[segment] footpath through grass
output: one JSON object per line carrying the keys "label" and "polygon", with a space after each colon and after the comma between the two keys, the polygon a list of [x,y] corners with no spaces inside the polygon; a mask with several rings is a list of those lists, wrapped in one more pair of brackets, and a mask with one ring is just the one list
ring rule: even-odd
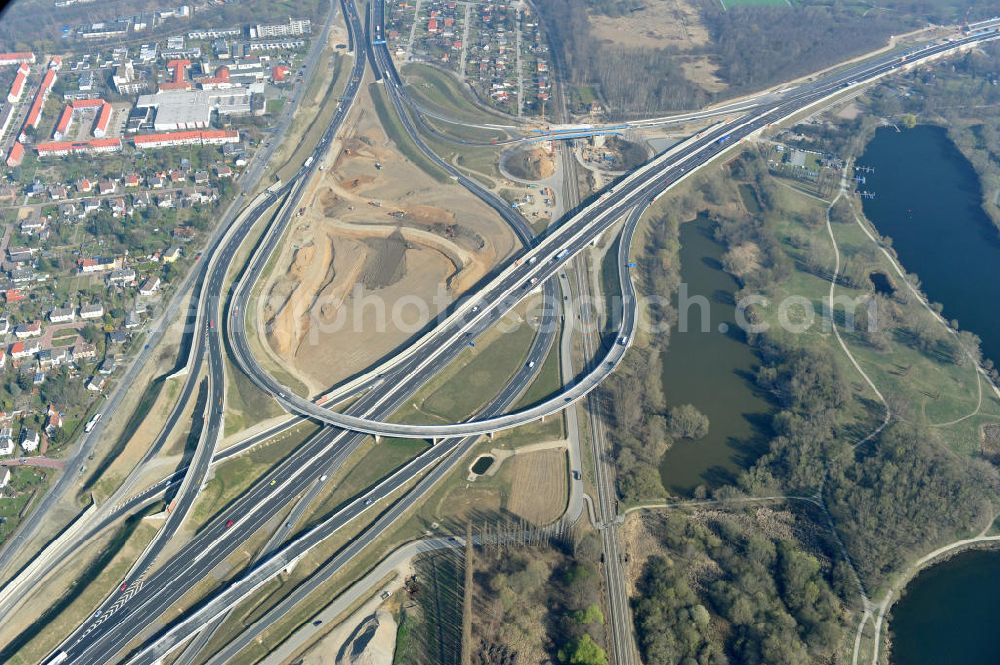
{"label": "footpath through grass", "polygon": [[[896,413],[905,420],[924,423],[934,428],[955,451],[974,455],[979,451],[980,429],[983,423],[1000,421],[1000,403],[985,386],[971,362],[955,362],[939,353],[921,351],[893,318],[905,320],[907,326],[944,327],[908,290],[898,277],[890,261],[857,223],[833,223],[832,228],[841,256],[841,274],[847,269],[854,275],[878,272],[890,275],[900,296],[881,304],[899,312],[891,318],[886,311],[879,326],[888,326],[878,337],[881,347],[875,345],[865,334],[865,325],[859,324],[852,330],[845,326],[845,309],[838,306],[832,318],[854,357],[879,390],[907,412]],[[777,307],[760,308],[772,333],[794,341],[797,345],[827,349],[852,383],[858,397],[873,404],[878,400],[837,344],[829,326],[826,308],[830,285],[828,276],[821,273],[833,270],[832,243],[806,222],[825,214],[826,205],[788,187],[771,191],[775,204],[762,212],[796,269],[767,294],[774,304],[793,296],[804,297],[815,306],[815,323],[804,332],[784,333]],[[840,283],[835,288],[835,297],[859,304],[855,315],[868,306],[871,290]],[[859,420],[865,419],[859,404],[855,399],[850,415]],[[821,265],[817,265],[817,248],[828,250]],[[984,394],[980,406],[980,387]]]}

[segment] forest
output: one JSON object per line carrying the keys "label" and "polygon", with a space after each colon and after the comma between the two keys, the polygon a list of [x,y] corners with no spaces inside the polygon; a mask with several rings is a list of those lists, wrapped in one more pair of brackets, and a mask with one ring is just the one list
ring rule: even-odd
{"label": "forest", "polygon": [[628,48],[603,44],[592,35],[586,12],[581,11],[578,3],[573,0],[542,0],[538,5],[549,34],[550,43],[562,76],[571,86],[596,85],[611,117],[629,117],[671,110],[701,107],[711,100],[711,96],[686,78],[674,53],[663,49],[657,50]]}
{"label": "forest", "polygon": [[550,544],[523,549],[483,547],[477,550],[475,571],[473,636],[475,661],[482,665],[552,662],[562,665],[607,665],[608,659],[603,644],[605,640],[605,618],[601,609],[600,542],[595,533],[574,533],[564,540],[553,540]]}
{"label": "forest", "polygon": [[667,514],[645,518],[646,529],[655,534],[663,551],[645,560],[633,604],[636,627],[645,662],[652,664],[677,663],[707,665],[737,662],[749,665],[797,665],[808,662],[831,662],[846,624],[846,601],[837,594],[851,595],[848,576],[843,567],[807,549],[798,539],[807,532],[809,516],[802,512],[765,509],[727,512],[715,511]]}
{"label": "forest", "polygon": [[[629,118],[701,107],[708,103],[768,87],[834,65],[849,58],[885,46],[890,37],[934,23],[953,23],[990,16],[997,10],[988,0],[895,0],[882,4],[881,10],[859,11],[857,5],[823,2],[796,2],[791,5],[737,6],[726,9],[715,0],[696,3],[712,38],[709,44],[682,52],[674,48],[633,48],[602,43],[591,31],[588,17],[573,0],[539,0],[538,7],[547,26],[552,48],[562,67],[562,75],[571,86],[592,86],[597,90],[611,118]],[[708,56],[728,88],[719,93],[710,93],[687,78],[682,67],[682,56]],[[618,18],[647,5],[639,0],[587,0],[588,12]]]}
{"label": "forest", "polygon": [[[752,379],[775,405],[766,451],[731,485],[709,490],[719,508],[681,510],[644,516],[662,542],[640,571],[632,604],[642,653],[648,663],[783,663],[832,662],[848,637],[861,590],[874,597],[907,562],[945,543],[980,532],[988,523],[1000,495],[1000,474],[986,460],[953,452],[937,433],[894,404],[893,412],[903,415],[856,449],[854,444],[878,426],[882,407],[859,400],[850,375],[826,342],[804,343],[802,337],[768,333],[749,336],[760,363]],[[736,159],[680,190],[667,206],[652,211],[639,266],[642,293],[673,294],[679,283],[676,261],[678,224],[702,214],[716,221],[716,239],[727,248],[722,266],[738,278],[742,293],[771,293],[798,270],[829,279],[829,243],[801,244],[776,232],[775,219],[794,220],[809,239],[825,220],[783,207],[783,189],[757,150],[747,150]],[[678,427],[660,386],[660,356],[669,350],[667,335],[659,335],[635,348],[601,393],[615,447],[621,498],[637,504],[666,494],[657,472],[664,451],[691,426]],[[883,333],[943,364],[968,362],[949,350],[955,341],[939,326],[929,327],[904,295],[897,301],[881,303]],[[748,496],[797,496],[776,508],[791,529],[751,526],[764,511],[728,503]],[[843,255],[844,283],[859,289],[875,257]],[[753,214],[740,205],[739,186],[751,187],[762,210]],[[853,211],[841,204],[830,211],[833,225],[853,223]],[[649,315],[673,322],[673,307],[662,302]],[[874,345],[886,342],[874,334],[862,342]]]}
{"label": "forest", "polygon": [[706,18],[713,37],[713,51],[720,68],[719,75],[728,82],[732,94],[760,89],[819,70],[859,54],[883,46],[890,35],[918,27],[919,22],[896,13],[874,13],[864,16],[853,9],[834,4],[825,6],[771,6],[751,7],[743,6],[708,14]]}
{"label": "forest", "polygon": [[807,494],[825,485],[826,504],[862,581],[870,591],[882,587],[891,573],[912,558],[949,541],[972,534],[987,525],[1000,489],[1000,476],[989,462],[952,453],[928,426],[895,421],[868,444],[855,449],[850,446],[851,432],[843,428],[837,415],[850,393],[845,378],[828,355],[801,349],[788,349],[765,341],[758,381],[779,397],[784,408],[772,419],[775,433],[767,452],[745,475],[740,484],[743,489],[753,495],[781,492]]}

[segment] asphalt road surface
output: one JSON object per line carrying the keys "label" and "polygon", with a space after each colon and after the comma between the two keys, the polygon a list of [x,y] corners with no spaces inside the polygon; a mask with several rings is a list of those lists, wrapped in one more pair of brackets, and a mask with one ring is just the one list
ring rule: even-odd
{"label": "asphalt road surface", "polygon": [[[891,72],[905,64],[897,56],[872,66],[852,68],[798,89],[781,102],[710,131],[679,150],[659,158],[622,181],[532,249],[520,262],[508,267],[463,308],[478,307],[471,318],[471,325],[487,324],[522,298],[521,290],[547,279],[567,260],[639,202],[656,196],[738,141],[773,122],[792,115],[841,91]],[[233,504],[231,521],[207,526],[182,552],[157,570],[100,623],[91,623],[77,640],[67,642],[64,662],[107,662],[175,602],[181,593],[209,573],[223,557],[252,534],[330,464],[343,460],[363,435],[330,428],[277,467]],[[307,531],[207,601],[202,608],[164,633],[138,662],[152,662],[157,649],[170,649],[170,641],[190,634],[193,624],[218,615],[349,521],[377,507],[385,499],[420,476],[432,464],[461,448],[449,442],[475,440],[471,436],[444,441],[351,503],[333,518]],[[368,416],[385,417],[399,406],[407,394],[439,371],[447,354],[464,346],[462,336],[472,326],[445,321],[443,336],[427,335],[436,345],[411,351],[410,359],[400,363],[403,380],[379,387],[360,397],[342,417],[384,425]],[[392,505],[365,534],[336,556],[346,561],[375,537],[371,532],[384,521],[387,527],[405,507],[405,500]],[[974,36],[927,48],[920,57],[940,54],[957,46],[981,41],[984,37]],[[345,12],[352,23],[358,20],[353,4],[345,1]],[[438,465],[420,479],[419,486],[447,465]],[[302,408],[298,400],[280,399],[288,407]],[[448,430],[460,434],[480,434],[475,425],[468,431]],[[331,138],[326,135],[317,150],[320,155]],[[348,85],[356,90],[360,75]],[[218,265],[228,265],[231,256],[223,258]],[[297,187],[298,177],[285,187]]]}

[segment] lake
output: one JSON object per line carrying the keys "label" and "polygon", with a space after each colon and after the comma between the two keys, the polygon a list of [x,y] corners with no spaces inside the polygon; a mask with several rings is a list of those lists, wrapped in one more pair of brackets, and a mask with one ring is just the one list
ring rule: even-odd
{"label": "lake", "polygon": [[[721,260],[725,248],[713,238],[714,223],[705,216],[681,225],[679,232],[681,279],[687,286],[689,299],[701,295],[710,302],[709,331],[702,332],[700,309],[693,304],[689,309],[689,329],[684,333],[672,327],[669,345],[663,356],[663,386],[669,407],[690,402],[710,419],[709,433],[699,440],[677,440],[664,456],[660,468],[663,484],[671,493],[689,495],[699,484],[713,487],[732,482],[741,470],[754,461],[765,449],[772,406],[753,381],[758,359],[735,322],[734,294],[738,288],[736,280],[722,269]],[[727,332],[719,332],[721,324]]]}
{"label": "lake", "polygon": [[962,328],[973,332],[981,338],[984,355],[1000,365],[1000,311],[995,305],[1000,302],[1000,235],[981,205],[981,190],[976,172],[940,127],[922,125],[899,133],[894,128],[880,128],[867,146],[857,164],[875,168],[874,173],[864,174],[867,182],[859,188],[876,193],[876,198],[864,200],[864,213],[882,235],[891,237],[900,261],[907,271],[917,274],[929,299],[942,304],[945,318],[958,320]]}
{"label": "lake", "polygon": [[[977,174],[940,126],[919,126],[910,130],[878,129],[857,164],[875,168],[860,189],[875,192],[875,198],[864,201],[864,213],[882,235],[890,236],[903,267],[917,274],[930,301],[942,303],[944,317],[958,320],[962,328],[979,335],[985,356],[1000,362],[1000,318],[996,305],[1000,300],[1000,235],[981,206],[981,190]],[[891,662],[895,665],[983,665],[1000,663],[1000,632],[995,629],[1000,616],[1000,552],[966,552],[920,573],[908,586],[893,610],[890,626],[893,636]]]}
{"label": "lake", "polygon": [[893,636],[891,662],[895,665],[994,665],[1000,661],[1000,632],[995,628],[1000,614],[1000,551],[968,551],[922,571],[906,587],[904,596],[894,605],[889,626]]}

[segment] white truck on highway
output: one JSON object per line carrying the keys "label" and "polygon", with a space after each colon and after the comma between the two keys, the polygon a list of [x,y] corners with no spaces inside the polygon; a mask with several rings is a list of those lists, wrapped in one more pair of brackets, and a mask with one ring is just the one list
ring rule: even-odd
{"label": "white truck on highway", "polygon": [[96,413],[86,425],[84,429],[85,433],[90,433],[101,419],[103,413]]}

